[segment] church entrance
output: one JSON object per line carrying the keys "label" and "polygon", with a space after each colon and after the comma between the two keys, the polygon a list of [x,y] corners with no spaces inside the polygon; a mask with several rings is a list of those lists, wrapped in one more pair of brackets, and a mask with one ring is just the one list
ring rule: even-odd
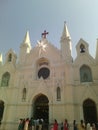
{"label": "church entrance", "polygon": [[4,107],[4,103],[1,99],[0,101],[0,125],[3,117]]}
{"label": "church entrance", "polygon": [[49,108],[48,104],[49,100],[48,99],[45,95],[42,94],[40,95],[35,99],[34,104],[34,111],[33,115],[34,119],[42,119],[46,122],[44,123],[49,123]]}
{"label": "church entrance", "polygon": [[83,102],[83,107],[84,119],[87,124],[88,122],[91,123],[97,123],[97,112],[95,102],[90,99],[88,99]]}

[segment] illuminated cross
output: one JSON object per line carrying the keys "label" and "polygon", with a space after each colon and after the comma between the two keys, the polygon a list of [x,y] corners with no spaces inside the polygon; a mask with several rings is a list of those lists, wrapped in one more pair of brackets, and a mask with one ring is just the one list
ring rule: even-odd
{"label": "illuminated cross", "polygon": [[42,37],[45,38],[46,38],[46,35],[50,33],[48,31],[47,33],[45,29],[43,34],[42,32]]}
{"label": "illuminated cross", "polygon": [[46,52],[47,44],[42,41],[37,41],[38,45],[37,43],[37,47],[39,48],[39,56],[43,53],[41,52]]}

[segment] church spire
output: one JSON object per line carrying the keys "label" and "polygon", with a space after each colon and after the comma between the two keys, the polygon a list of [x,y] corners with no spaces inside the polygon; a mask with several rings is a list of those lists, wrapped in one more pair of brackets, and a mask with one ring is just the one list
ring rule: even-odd
{"label": "church spire", "polygon": [[27,31],[24,38],[23,43],[23,44],[27,44],[30,48],[31,47],[31,43],[29,33],[29,31]]}
{"label": "church spire", "polygon": [[67,39],[71,40],[71,39],[67,26],[65,21],[64,24],[64,28],[62,33],[61,40]]}
{"label": "church spire", "polygon": [[29,52],[30,54],[30,52],[32,48],[31,49],[31,44],[30,40],[29,31],[27,31],[25,35],[24,39],[20,47],[20,51],[19,62],[24,63],[26,58],[26,56]]}
{"label": "church spire", "polygon": [[61,51],[62,57],[65,61],[67,63],[71,63],[72,61],[71,53],[72,49],[72,44],[71,46],[72,42],[71,44],[71,38],[67,27],[66,22],[64,22],[64,26],[61,38],[60,42],[61,44]]}

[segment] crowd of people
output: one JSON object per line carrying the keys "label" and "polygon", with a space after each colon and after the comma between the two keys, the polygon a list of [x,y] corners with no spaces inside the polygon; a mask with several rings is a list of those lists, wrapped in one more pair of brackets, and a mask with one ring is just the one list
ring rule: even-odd
{"label": "crowd of people", "polygon": [[20,119],[18,127],[18,130],[42,130],[43,124],[44,124],[44,120],[42,119],[40,119],[34,120],[32,116],[30,120],[29,118],[24,119]]}
{"label": "crowd of people", "polygon": [[67,119],[63,120],[65,121],[60,123],[62,124],[58,124],[57,120],[55,118],[54,123],[51,129],[52,130],[98,130],[97,126],[98,125],[94,123],[90,124],[92,123],[86,123],[82,120],[81,119],[79,123],[77,123],[75,119],[73,122],[73,124],[69,124]]}
{"label": "crowd of people", "polygon": [[76,120],[74,120],[73,123],[73,130],[97,130],[97,123],[95,126],[95,123],[88,123],[90,122],[86,123],[82,120],[80,120],[80,123],[76,123]]}
{"label": "crowd of people", "polygon": [[95,124],[96,123],[89,124],[91,123],[84,124],[86,123],[82,120],[81,119],[79,123],[78,124],[75,119],[73,122],[73,124],[69,125],[71,124],[69,124],[67,119],[64,120],[64,122],[58,123],[56,119],[54,121],[50,126],[48,123],[47,127],[45,127],[45,123],[43,119],[40,119],[34,120],[32,116],[30,120],[29,118],[24,119],[20,119],[18,127],[18,130],[97,130],[97,128]]}

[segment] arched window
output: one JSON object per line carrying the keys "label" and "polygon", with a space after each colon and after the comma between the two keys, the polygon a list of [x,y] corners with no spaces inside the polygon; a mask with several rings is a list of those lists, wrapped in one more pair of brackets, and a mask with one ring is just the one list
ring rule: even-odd
{"label": "arched window", "polygon": [[22,97],[22,101],[25,101],[26,99],[26,95],[27,91],[25,87],[23,88]]}
{"label": "arched window", "polygon": [[8,86],[9,85],[10,75],[7,71],[6,73],[4,73],[2,77],[1,86]]}
{"label": "arched window", "polygon": [[12,54],[9,54],[8,58],[8,62],[11,62],[12,60]]}
{"label": "arched window", "polygon": [[60,87],[57,87],[57,99],[58,101],[61,100],[61,92]]}
{"label": "arched window", "polygon": [[80,52],[83,53],[85,52],[85,47],[82,43],[80,46]]}
{"label": "arched window", "polygon": [[3,117],[4,107],[4,103],[1,99],[0,101],[0,125]]}
{"label": "arched window", "polygon": [[88,66],[84,65],[80,68],[80,81],[83,82],[92,82],[92,75],[91,70]]}
{"label": "arched window", "polygon": [[46,58],[43,57],[39,59],[37,63],[38,67],[38,75],[37,73],[38,79],[43,78],[44,79],[48,79],[50,75],[49,62]]}

